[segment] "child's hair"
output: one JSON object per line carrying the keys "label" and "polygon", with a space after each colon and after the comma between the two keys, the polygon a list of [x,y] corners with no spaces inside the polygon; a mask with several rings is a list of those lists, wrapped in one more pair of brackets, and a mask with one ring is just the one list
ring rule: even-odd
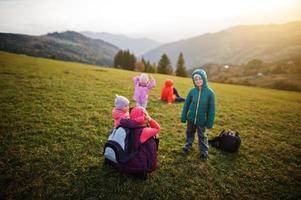
{"label": "child's hair", "polygon": [[126,97],[122,96],[120,96],[116,94],[115,102],[114,102],[116,110],[117,109],[121,109],[127,106],[129,106],[129,101]]}
{"label": "child's hair", "polygon": [[142,82],[147,83],[149,80],[148,75],[146,73],[142,73],[139,77],[139,82],[141,83]]}

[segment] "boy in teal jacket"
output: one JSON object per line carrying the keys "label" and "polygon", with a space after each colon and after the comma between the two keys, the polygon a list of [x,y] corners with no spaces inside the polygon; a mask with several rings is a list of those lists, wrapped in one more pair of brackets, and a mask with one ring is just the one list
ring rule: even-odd
{"label": "boy in teal jacket", "polygon": [[192,77],[193,81],[195,87],[190,90],[185,101],[182,111],[181,120],[182,124],[187,122],[186,137],[186,142],[183,148],[183,153],[187,153],[191,148],[193,143],[196,130],[197,130],[199,142],[199,146],[201,153],[200,158],[202,161],[207,160],[208,156],[208,138],[206,132],[206,128],[210,129],[213,127],[215,115],[215,95],[213,89],[209,88],[208,83],[207,76],[205,71],[201,69],[197,69],[192,73]]}

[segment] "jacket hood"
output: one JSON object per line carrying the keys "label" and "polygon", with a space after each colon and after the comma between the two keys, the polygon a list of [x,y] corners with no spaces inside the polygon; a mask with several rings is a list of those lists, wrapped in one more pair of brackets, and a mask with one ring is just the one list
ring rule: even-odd
{"label": "jacket hood", "polygon": [[123,112],[125,111],[119,109],[113,108],[112,115],[112,116],[115,120],[118,119],[126,113],[127,112]]}
{"label": "jacket hood", "polygon": [[141,107],[136,107],[132,109],[130,113],[130,119],[131,119],[142,125],[145,123],[145,113],[143,108]]}
{"label": "jacket hood", "polygon": [[196,87],[195,83],[193,78],[195,74],[197,74],[201,76],[203,80],[203,84],[202,88],[208,87],[208,83],[207,76],[206,72],[202,69],[197,69],[193,71],[192,76],[192,80],[195,87]]}
{"label": "jacket hood", "polygon": [[173,85],[173,81],[171,79],[167,79],[165,82],[165,86],[168,87],[174,86]]}

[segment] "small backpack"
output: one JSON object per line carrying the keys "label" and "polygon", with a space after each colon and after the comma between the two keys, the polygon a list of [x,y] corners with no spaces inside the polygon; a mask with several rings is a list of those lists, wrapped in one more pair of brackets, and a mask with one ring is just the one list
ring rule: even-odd
{"label": "small backpack", "polygon": [[137,153],[138,152],[132,152],[132,138],[130,133],[130,129],[120,126],[115,128],[114,128],[108,138],[108,140],[105,144],[103,153],[106,159],[112,162],[117,163],[126,163],[130,161]]}
{"label": "small backpack", "polygon": [[211,140],[209,140],[209,144],[216,148],[229,152],[233,153],[238,151],[241,143],[241,139],[238,132],[228,131],[223,130],[218,136]]}

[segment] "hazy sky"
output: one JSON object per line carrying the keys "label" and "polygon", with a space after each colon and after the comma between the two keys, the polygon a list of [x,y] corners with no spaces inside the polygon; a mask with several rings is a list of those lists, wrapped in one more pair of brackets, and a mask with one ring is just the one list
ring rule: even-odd
{"label": "hazy sky", "polygon": [[78,31],[108,32],[118,34],[123,34],[134,37],[148,37],[165,42],[172,41],[202,34],[208,32],[216,32],[229,27],[241,24],[255,24],[284,23],[290,21],[301,20],[301,0],[0,0],[0,32],[5,32],[22,33],[36,35],[44,34],[48,32],[71,30]]}

